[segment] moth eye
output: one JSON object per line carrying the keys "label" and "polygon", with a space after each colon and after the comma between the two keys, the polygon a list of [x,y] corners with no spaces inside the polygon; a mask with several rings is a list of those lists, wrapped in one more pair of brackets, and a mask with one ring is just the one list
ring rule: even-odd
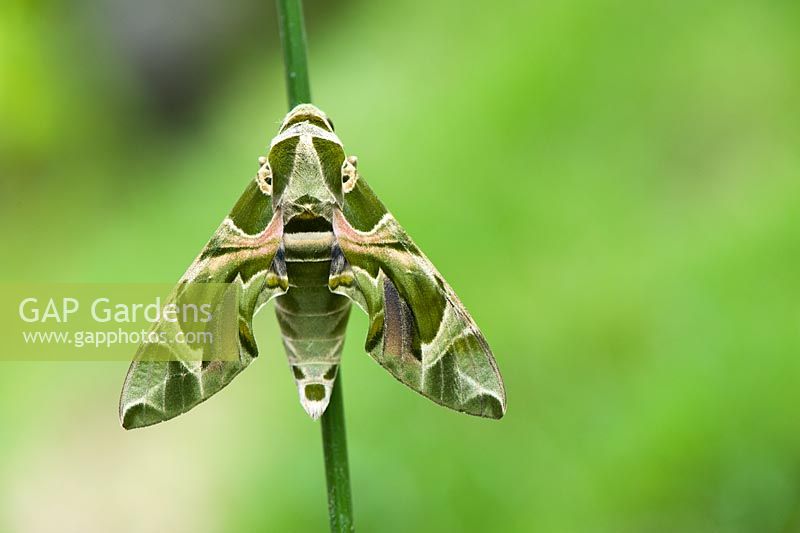
{"label": "moth eye", "polygon": [[267,195],[271,195],[272,191],[272,175],[271,170],[268,164],[264,163],[258,171],[256,178],[257,183],[260,189],[263,193]]}
{"label": "moth eye", "polygon": [[342,192],[348,193],[354,189],[358,180],[358,172],[356,169],[356,165],[358,161],[355,156],[351,156],[344,160],[342,164]]}
{"label": "moth eye", "polygon": [[347,193],[353,190],[358,179],[358,175],[356,167],[357,163],[357,158],[354,156],[348,156],[342,166],[341,172],[342,176],[342,188],[344,193]]}

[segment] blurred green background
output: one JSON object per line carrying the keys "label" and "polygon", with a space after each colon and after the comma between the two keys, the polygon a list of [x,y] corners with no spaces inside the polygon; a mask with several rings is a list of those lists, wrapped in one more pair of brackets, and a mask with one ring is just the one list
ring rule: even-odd
{"label": "blurred green background", "polygon": [[[654,5],[628,1],[330,2],[306,1],[312,90],[373,188],[455,288],[491,343],[507,385],[509,413],[499,423],[447,412],[400,385],[362,352],[367,320],[354,312],[343,367],[356,522],[361,531],[688,531],[800,531],[800,144],[798,2],[681,1]],[[10,0],[0,6],[0,216],[4,228],[0,281],[176,281],[241,193],[287,109],[273,2],[95,0],[70,3]],[[0,367],[0,532],[145,532],[322,531],[328,527],[319,427],[302,412],[270,308],[257,318],[261,357],[225,391],[186,415],[150,429],[124,433],[115,412],[125,363],[3,363]]]}

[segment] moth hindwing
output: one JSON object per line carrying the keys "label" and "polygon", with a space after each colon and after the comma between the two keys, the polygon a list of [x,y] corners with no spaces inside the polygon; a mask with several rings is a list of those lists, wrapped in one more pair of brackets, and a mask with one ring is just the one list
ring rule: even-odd
{"label": "moth hindwing", "polygon": [[[318,418],[327,406],[338,369],[352,301],[370,317],[365,350],[401,382],[443,406],[474,415],[500,419],[506,411],[506,400],[503,382],[487,342],[449,285],[369,188],[357,170],[357,158],[346,155],[327,115],[309,103],[295,107],[285,118],[267,156],[260,158],[257,174],[231,212],[180,281],[169,302],[175,302],[200,283],[221,283],[232,288],[212,294],[212,307],[222,309],[222,300],[232,293],[237,297],[236,312],[223,315],[216,327],[221,336],[232,332],[233,342],[218,345],[200,361],[190,357],[192,347],[143,343],[128,373],[122,393],[120,415],[124,428],[140,427],[163,421],[185,412],[223,388],[258,355],[251,319],[265,303],[273,298],[284,345],[302,405],[312,418]],[[156,333],[174,333],[182,324],[162,321],[152,327]],[[167,350],[168,358],[152,360]]]}

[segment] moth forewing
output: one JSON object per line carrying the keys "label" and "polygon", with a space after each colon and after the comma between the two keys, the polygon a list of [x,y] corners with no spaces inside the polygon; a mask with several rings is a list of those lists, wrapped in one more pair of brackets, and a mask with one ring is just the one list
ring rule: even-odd
{"label": "moth forewing", "polygon": [[334,229],[338,244],[347,262],[347,267],[338,269],[353,271],[351,285],[341,283],[341,274],[331,277],[337,284],[336,290],[342,293],[358,291],[370,317],[366,348],[375,359],[399,380],[437,403],[465,413],[498,419],[505,413],[506,401],[504,386],[489,346],[475,323],[448,284],[393,217],[379,202],[361,177],[355,187],[361,200],[373,198],[372,210],[363,206],[349,211],[357,222],[363,222],[365,215],[378,220],[370,230],[357,230],[347,218],[347,195],[344,210],[334,214]]}
{"label": "moth forewing", "polygon": [[[210,303],[212,309],[222,314],[208,327],[214,327],[213,343],[205,348],[208,352],[198,357],[191,344],[175,342],[182,325],[164,318],[153,326],[152,331],[158,341],[142,343],[127,374],[121,395],[119,411],[121,423],[127,429],[142,427],[170,419],[189,410],[223,388],[259,354],[252,330],[252,320],[261,304],[288,289],[281,247],[283,226],[280,211],[274,212],[262,230],[255,234],[248,234],[236,221],[252,229],[261,225],[257,216],[242,217],[238,210],[240,201],[181,279],[168,300],[170,304],[180,300],[194,300],[202,296]],[[232,294],[236,299],[230,306],[222,305]],[[252,185],[243,194],[244,199],[252,192]],[[220,339],[234,339],[225,343]],[[223,287],[215,293],[214,287]]]}

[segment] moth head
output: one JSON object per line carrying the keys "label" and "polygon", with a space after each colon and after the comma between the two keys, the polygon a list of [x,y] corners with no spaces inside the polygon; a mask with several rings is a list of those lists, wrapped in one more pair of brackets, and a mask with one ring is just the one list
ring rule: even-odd
{"label": "moth head", "polygon": [[295,125],[305,122],[323,129],[328,132],[333,133],[334,130],[332,122],[323,111],[311,104],[299,104],[290,111],[285,118],[278,133],[283,133]]}

